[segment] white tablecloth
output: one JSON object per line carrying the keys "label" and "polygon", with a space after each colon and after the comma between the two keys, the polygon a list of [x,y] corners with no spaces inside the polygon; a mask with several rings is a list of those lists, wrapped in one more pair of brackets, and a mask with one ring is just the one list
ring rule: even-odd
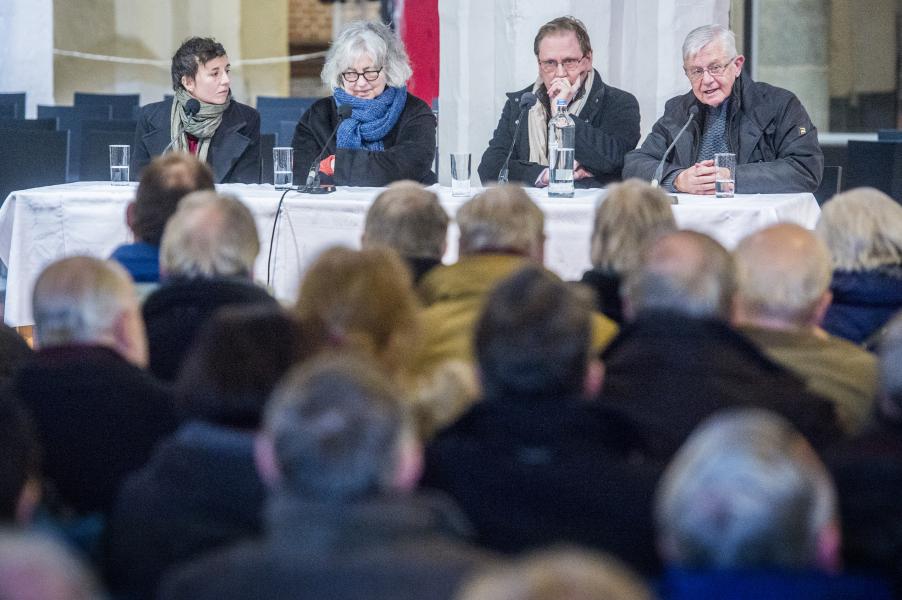
{"label": "white tablecloth", "polygon": [[[135,184],[117,187],[105,182],[81,182],[12,192],[0,209],[0,258],[9,268],[4,321],[13,326],[32,324],[30,298],[34,280],[46,264],[60,257],[77,254],[107,257],[116,246],[131,240],[125,221],[126,206],[134,198]],[[302,272],[321,250],[335,243],[358,247],[366,210],[381,188],[340,188],[334,194],[317,196],[289,192],[283,206],[283,216],[276,231],[272,265],[271,287],[278,298],[289,303],[294,300]],[[782,194],[778,195],[740,195],[732,199],[680,195],[674,210],[678,226],[707,232],[730,249],[747,233],[778,221],[790,221],[813,229],[820,211],[812,194]],[[546,265],[566,279],[577,279],[589,266],[589,244],[595,204],[603,195],[602,190],[578,190],[573,199],[551,199],[544,190],[530,189],[530,194],[546,213]],[[256,265],[256,278],[267,281],[267,263],[274,216],[280,195],[271,186],[231,184],[216,188],[239,197],[254,213],[261,239],[261,252]],[[467,198],[452,197],[448,188],[434,188],[451,217]],[[455,261],[457,229],[452,225],[445,262]]]}

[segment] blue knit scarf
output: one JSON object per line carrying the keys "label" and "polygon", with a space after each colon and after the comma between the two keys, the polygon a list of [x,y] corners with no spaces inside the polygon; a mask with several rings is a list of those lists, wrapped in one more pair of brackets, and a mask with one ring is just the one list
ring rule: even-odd
{"label": "blue knit scarf", "polygon": [[333,95],[338,106],[346,104],[352,107],[352,115],[341,122],[337,133],[337,148],[366,149],[374,151],[384,151],[382,139],[395,125],[406,104],[407,89],[405,85],[399,88],[386,87],[382,94],[373,99],[363,99],[351,95],[340,88],[335,88]]}

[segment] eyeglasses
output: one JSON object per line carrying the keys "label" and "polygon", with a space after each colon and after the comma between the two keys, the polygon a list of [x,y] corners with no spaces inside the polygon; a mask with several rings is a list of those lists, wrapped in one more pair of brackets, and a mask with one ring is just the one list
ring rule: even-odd
{"label": "eyeglasses", "polygon": [[365,69],[362,73],[350,70],[340,73],[345,82],[350,83],[356,83],[361,75],[366,81],[371,82],[375,81],[380,75],[383,68],[377,69]]}
{"label": "eyeglasses", "polygon": [[540,60],[539,63],[540,67],[544,72],[549,73],[557,71],[559,65],[562,65],[566,71],[571,71],[576,69],[585,56],[584,54],[581,58],[568,58],[559,62],[555,60]]}
{"label": "eyeglasses", "polygon": [[705,72],[709,74],[713,77],[717,77],[723,74],[727,68],[734,62],[737,57],[733,57],[723,64],[712,64],[705,68],[699,67],[694,67],[690,69],[684,69],[687,76],[691,81],[695,81],[703,77]]}

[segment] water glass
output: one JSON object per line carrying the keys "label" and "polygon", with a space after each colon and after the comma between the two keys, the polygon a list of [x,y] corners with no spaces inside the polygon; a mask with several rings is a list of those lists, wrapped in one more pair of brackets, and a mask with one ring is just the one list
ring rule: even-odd
{"label": "water glass", "polygon": [[718,153],[714,155],[715,177],[715,195],[719,198],[733,198],[735,189],[735,177],[736,155],[732,153]]}
{"label": "water glass", "polygon": [[130,177],[130,145],[109,145],[110,167],[110,180],[112,185],[128,185]]}
{"label": "water glass", "polygon": [[451,188],[452,196],[467,196],[470,192],[471,162],[471,157],[470,153],[453,153],[450,155],[451,167]]}
{"label": "water glass", "polygon": [[274,147],[273,152],[274,184],[276,190],[286,190],[292,187],[293,181],[293,147]]}

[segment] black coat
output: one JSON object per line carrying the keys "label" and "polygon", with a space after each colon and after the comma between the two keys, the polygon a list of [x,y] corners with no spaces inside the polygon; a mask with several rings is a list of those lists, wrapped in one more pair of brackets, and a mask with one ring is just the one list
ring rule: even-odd
{"label": "black coat", "polygon": [[[798,98],[787,90],[754,81],[744,73],[734,84],[729,110],[728,124],[730,152],[736,153],[735,185],[737,193],[770,193],[813,192],[818,188],[823,172],[823,154],[819,145],[816,129]],[[655,124],[641,146],[626,156],[623,172],[624,178],[635,177],[651,181],[663,154],[687,120],[691,106],[698,106],[699,112],[677,143],[664,167],[661,180],[696,163],[706,108],[691,91],[667,101],[663,115]]]}
{"label": "black coat", "polygon": [[766,357],[747,339],[723,323],[663,312],[643,314],[636,321],[625,326],[604,353],[605,375],[601,398],[603,405],[627,415],[653,443],[656,453],[666,459],[673,454],[698,424],[720,408],[753,407],[769,409],[785,417],[799,429],[817,449],[842,438],[832,402],[806,392],[805,383]]}
{"label": "black coat", "polygon": [[177,376],[185,355],[203,324],[221,307],[231,305],[265,304],[276,306],[277,302],[266,290],[247,279],[237,278],[197,278],[168,280],[149,296],[142,307],[142,313],[146,326],[150,353],[149,370],[156,376],[165,381],[173,381]]}
{"label": "black coat", "polygon": [[479,543],[506,553],[532,550],[560,542],[585,545],[611,552],[645,573],[657,569],[651,500],[663,464],[645,460],[645,441],[628,420],[579,398],[517,398],[487,398],[474,405],[461,419],[437,435],[427,448],[423,485],[448,493],[458,504],[476,528]]}
{"label": "black coat", "polygon": [[596,269],[592,269],[583,273],[580,283],[594,290],[597,310],[621,326],[624,321],[620,291],[621,277],[615,273]]}
{"label": "black coat", "polygon": [[[223,114],[222,122],[212,138],[207,160],[213,171],[215,183],[259,183],[261,166],[260,125],[260,116],[256,109],[233,100]],[[173,99],[169,99],[144,106],[139,117],[132,151],[131,178],[137,180],[142,169],[156,156],[162,154],[171,141],[170,118]]]}
{"label": "black coat", "polygon": [[331,139],[323,152],[324,146],[338,124],[337,108],[333,97],[322,98],[302,115],[296,127],[292,143],[294,150],[294,181],[303,183],[314,160],[335,154],[335,170],[331,182],[337,185],[383,187],[394,181],[407,179],[430,185],[438,181],[432,169],[436,145],[436,119],[428,105],[408,92],[406,102],[396,124],[383,139],[384,151],[372,151],[365,149],[337,149],[335,139]]}
{"label": "black coat", "polygon": [[[576,187],[601,187],[620,178],[625,154],[635,148],[640,136],[640,116],[638,102],[632,94],[605,84],[596,70],[593,85],[581,113],[575,119],[575,159],[596,177],[575,181]],[[496,181],[512,142],[519,114],[519,99],[523,93],[533,90],[531,86],[509,94],[499,122],[477,168],[483,184]],[[528,117],[524,115],[525,121],[520,127],[509,165],[509,180],[533,186],[538,177],[546,167],[529,161]]]}
{"label": "black coat", "polygon": [[112,505],[118,486],[125,476],[145,463],[156,443],[175,429],[176,421],[169,391],[144,371],[128,362],[113,350],[95,346],[67,346],[45,349],[36,354],[33,361],[22,368],[14,379],[15,391],[33,416],[43,450],[43,472],[55,485],[64,503],[81,513],[108,512]]}

